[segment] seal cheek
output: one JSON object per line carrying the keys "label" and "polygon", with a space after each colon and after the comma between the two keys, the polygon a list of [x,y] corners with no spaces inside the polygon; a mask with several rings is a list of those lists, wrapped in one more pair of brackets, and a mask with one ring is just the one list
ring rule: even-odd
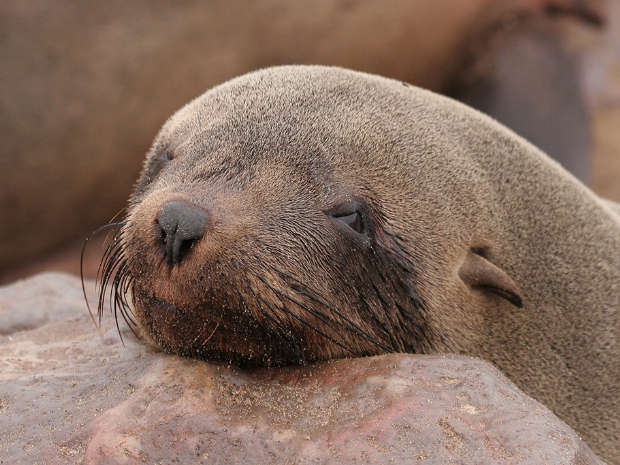
{"label": "seal cheek", "polygon": [[177,309],[171,304],[167,302],[153,299],[151,306],[151,312],[153,324],[157,326],[165,326],[173,322],[177,315]]}
{"label": "seal cheek", "polygon": [[504,299],[519,308],[523,307],[521,292],[516,283],[512,280],[508,274],[475,251],[471,250],[467,254],[457,273],[462,281],[469,287],[476,290],[490,292]]}
{"label": "seal cheek", "polygon": [[156,335],[156,339],[162,342],[166,345],[165,341],[169,343],[179,340],[179,322],[184,321],[186,316],[183,311],[166,301],[154,298],[149,299],[148,312],[149,316],[147,320],[152,334]]}

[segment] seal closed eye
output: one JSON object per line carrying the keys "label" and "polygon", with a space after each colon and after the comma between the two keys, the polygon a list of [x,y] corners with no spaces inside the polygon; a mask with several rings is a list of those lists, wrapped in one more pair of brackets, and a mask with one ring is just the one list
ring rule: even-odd
{"label": "seal closed eye", "polygon": [[358,234],[368,234],[367,225],[368,219],[364,220],[364,217],[368,217],[366,210],[360,202],[347,202],[334,208],[328,215],[346,225]]}
{"label": "seal closed eye", "polygon": [[122,223],[104,262],[102,296],[111,284],[116,306],[144,337],[168,352],[247,366],[270,366],[394,352],[468,354],[492,362],[526,392],[548,406],[577,431],[602,458],[611,461],[620,456],[620,285],[620,206],[603,201],[536,148],[486,116],[449,99],[399,82],[346,70],[316,66],[271,68],[246,75],[214,88],[179,110],[163,127],[152,147]]}
{"label": "seal closed eye", "polygon": [[358,233],[362,234],[364,231],[364,225],[361,219],[359,212],[355,212],[347,215],[338,216],[333,217],[341,221]]}

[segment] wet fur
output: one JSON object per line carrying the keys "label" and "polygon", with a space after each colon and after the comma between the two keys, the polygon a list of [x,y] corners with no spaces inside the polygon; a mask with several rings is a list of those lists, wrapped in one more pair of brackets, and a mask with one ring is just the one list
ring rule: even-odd
{"label": "wet fur", "polygon": [[[451,100],[396,81],[335,68],[315,67],[280,67],[245,75],[211,90],[176,113],[158,134],[104,266],[102,293],[111,288],[115,308],[147,338],[169,352],[244,365],[277,365],[389,352],[462,353],[490,360],[524,391],[544,403],[574,428],[601,457],[613,463],[620,455],[620,206],[600,199],[532,145],[485,116]],[[178,267],[168,268],[155,220],[164,203],[175,200],[186,201],[210,213],[209,227]],[[524,308],[482,288],[472,288],[459,277],[459,269],[473,250],[517,284]],[[354,234],[332,217],[339,205],[359,203],[368,234]]]}

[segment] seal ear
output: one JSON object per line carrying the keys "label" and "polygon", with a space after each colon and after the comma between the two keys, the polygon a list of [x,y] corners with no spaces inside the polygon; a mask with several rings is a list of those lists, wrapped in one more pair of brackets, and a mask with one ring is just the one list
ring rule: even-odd
{"label": "seal ear", "polygon": [[462,281],[471,288],[491,292],[503,298],[514,305],[519,308],[523,307],[521,295],[521,291],[515,283],[505,272],[477,253],[470,251],[467,254],[463,263],[459,269],[458,274]]}

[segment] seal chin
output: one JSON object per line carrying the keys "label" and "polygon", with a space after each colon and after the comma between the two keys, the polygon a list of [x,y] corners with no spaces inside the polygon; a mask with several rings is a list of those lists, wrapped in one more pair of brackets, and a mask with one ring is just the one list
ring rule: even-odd
{"label": "seal chin", "polygon": [[139,304],[134,303],[135,309],[139,311],[141,324],[145,333],[152,336],[156,344],[163,344],[166,351],[171,351],[167,347],[179,339],[177,332],[178,323],[188,316],[186,312],[167,301],[151,295],[147,296],[141,295],[139,298]]}
{"label": "seal chin", "polygon": [[153,324],[160,327],[164,327],[169,324],[181,315],[185,313],[169,302],[153,297],[150,300],[150,311]]}
{"label": "seal chin", "polygon": [[[134,307],[142,332],[151,343],[170,353],[217,362],[230,363],[243,367],[270,366],[303,363],[303,356],[287,347],[284,342],[267,328],[255,321],[240,320],[209,305],[203,304],[191,309],[180,308],[164,299],[145,292],[135,292]],[[238,315],[242,311],[236,308],[231,308],[232,315]]]}

